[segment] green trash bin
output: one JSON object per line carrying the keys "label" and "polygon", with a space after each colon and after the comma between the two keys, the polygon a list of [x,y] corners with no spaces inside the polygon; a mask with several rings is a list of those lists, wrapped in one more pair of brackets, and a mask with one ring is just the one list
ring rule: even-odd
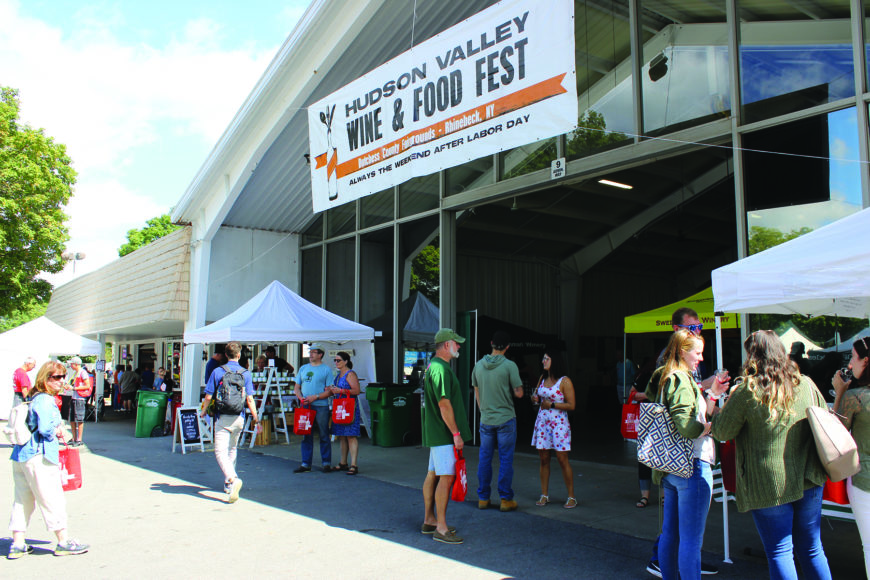
{"label": "green trash bin", "polygon": [[416,387],[407,385],[385,384],[369,384],[366,390],[366,396],[371,412],[372,436],[372,443],[379,446],[388,447],[407,445],[415,443],[418,438],[420,408],[418,395],[414,394]]}
{"label": "green trash bin", "polygon": [[156,391],[142,390],[137,393],[137,409],[135,433],[135,437],[140,438],[162,435],[165,420],[167,403],[169,397],[168,393]]}

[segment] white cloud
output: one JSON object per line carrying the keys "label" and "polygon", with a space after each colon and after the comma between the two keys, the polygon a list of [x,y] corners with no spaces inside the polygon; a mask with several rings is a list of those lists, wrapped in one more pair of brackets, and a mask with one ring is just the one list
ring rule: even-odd
{"label": "white cloud", "polygon": [[[79,177],[74,196],[67,208],[71,238],[67,248],[89,254],[86,261],[76,265],[76,273],[96,268],[114,259],[128,229],[143,226],[146,220],[166,212],[181,196],[188,183],[163,183],[158,191],[146,191],[142,184],[125,181],[125,171],[134,163],[142,164],[149,150],[158,151],[173,138],[184,137],[201,143],[204,158],[231,120],[273,56],[274,50],[257,51],[250,47],[227,49],[220,47],[221,24],[205,18],[189,21],[180,35],[162,46],[128,42],[114,34],[112,26],[124,20],[118,11],[78,13],[75,32],[68,34],[39,20],[21,15],[16,0],[0,0],[0,84],[20,89],[21,119],[65,144]],[[180,171],[191,178],[199,167],[188,167]],[[155,172],[168,170],[155,166]]]}

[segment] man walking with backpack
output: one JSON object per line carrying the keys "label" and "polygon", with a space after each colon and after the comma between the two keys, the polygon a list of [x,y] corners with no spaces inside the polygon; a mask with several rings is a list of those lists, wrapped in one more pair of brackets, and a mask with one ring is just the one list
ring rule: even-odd
{"label": "man walking with backpack", "polygon": [[242,482],[235,470],[238,440],[244,426],[245,416],[244,408],[247,404],[255,424],[259,426],[259,419],[253,398],[254,391],[251,374],[238,363],[241,353],[241,345],[237,342],[229,342],[224,351],[228,361],[225,365],[215,368],[206,384],[205,397],[202,404],[201,415],[205,416],[213,398],[215,402],[212,410],[215,458],[225,477],[224,490],[228,495],[227,502],[232,504],[238,500]]}

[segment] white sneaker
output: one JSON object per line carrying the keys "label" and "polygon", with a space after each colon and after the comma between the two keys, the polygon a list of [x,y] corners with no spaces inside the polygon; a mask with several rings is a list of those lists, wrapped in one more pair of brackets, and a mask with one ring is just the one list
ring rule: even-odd
{"label": "white sneaker", "polygon": [[243,483],[241,479],[237,477],[232,481],[231,488],[228,499],[228,503],[235,503],[239,498],[239,493],[242,487]]}

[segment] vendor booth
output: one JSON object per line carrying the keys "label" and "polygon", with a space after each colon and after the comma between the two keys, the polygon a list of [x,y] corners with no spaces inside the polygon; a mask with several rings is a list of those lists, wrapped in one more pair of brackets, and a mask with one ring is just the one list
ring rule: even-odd
{"label": "vendor booth", "polygon": [[[36,360],[37,369],[50,358],[60,355],[100,355],[101,351],[100,343],[80,336],[62,327],[43,316],[6,332],[0,335],[0,376],[11,378],[15,369],[21,366],[25,358],[29,356]],[[11,380],[0,381],[0,418],[8,419],[12,397],[12,385]],[[97,398],[102,394],[102,381],[97,381]]]}
{"label": "vendor booth", "polygon": [[[330,355],[338,351],[347,351],[351,356],[363,393],[368,384],[376,382],[373,341],[375,333],[372,328],[342,318],[307,301],[277,281],[273,281],[253,298],[225,317],[201,328],[184,333],[184,343],[222,343],[237,341],[244,344],[260,342],[272,344],[323,342]],[[282,381],[277,372],[270,372],[261,385],[258,406],[262,410],[270,394],[276,395],[283,415],[285,395],[282,389],[289,386],[289,381]],[[359,396],[357,402],[360,406],[362,420],[369,434],[371,430],[364,396]],[[332,356],[324,356],[324,363],[331,366]]]}
{"label": "vendor booth", "polygon": [[[854,214],[795,239],[712,271],[713,294],[716,310],[749,313],[803,314],[809,316],[832,315],[866,318],[870,315],[870,270],[866,267],[870,260],[870,208]],[[847,518],[842,509],[831,504],[823,507],[823,515]],[[727,510],[726,512],[725,553],[728,558]]]}
{"label": "vendor booth", "polygon": [[[641,313],[624,317],[624,343],[623,352],[627,354],[626,342],[628,334],[635,334],[665,332],[673,332],[672,315],[678,308],[689,307],[696,311],[702,324],[711,330],[715,323],[713,295],[713,288],[707,288],[682,300]],[[739,317],[734,314],[726,314],[721,317],[721,329],[739,329]],[[622,400],[626,399],[631,385],[624,381],[622,387]]]}

